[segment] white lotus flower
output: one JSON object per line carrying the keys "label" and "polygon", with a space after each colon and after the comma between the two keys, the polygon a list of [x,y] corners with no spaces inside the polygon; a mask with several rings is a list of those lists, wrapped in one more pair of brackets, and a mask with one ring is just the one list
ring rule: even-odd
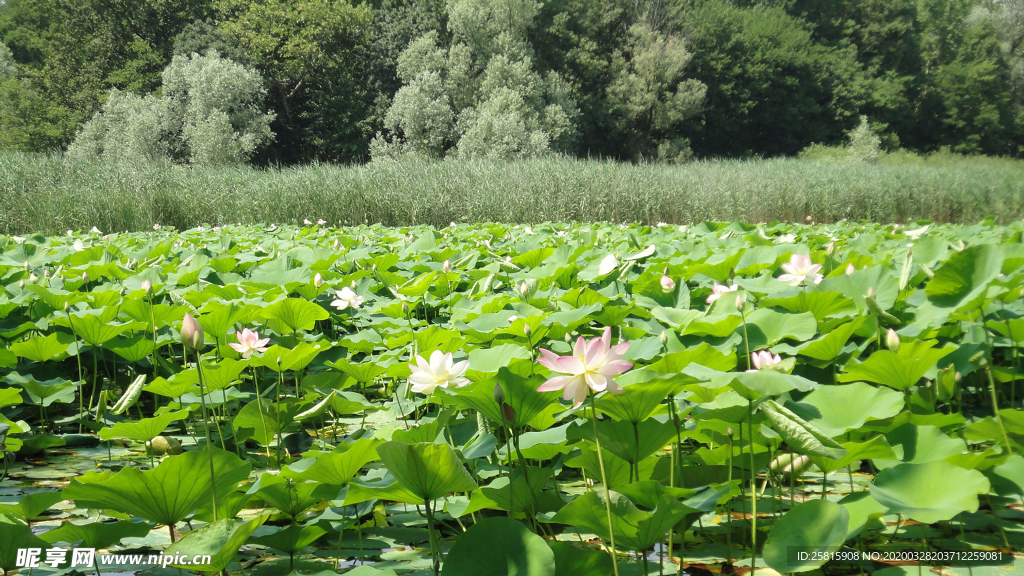
{"label": "white lotus flower", "polygon": [[815,284],[821,283],[823,276],[817,272],[823,267],[819,264],[813,264],[809,256],[797,254],[793,254],[789,262],[782,265],[786,273],[778,277],[778,280],[787,282],[792,286],[797,286],[806,280],[809,280]]}
{"label": "white lotus flower", "polygon": [[339,291],[335,291],[338,299],[332,301],[330,305],[337,308],[340,311],[348,308],[359,309],[365,300],[348,287],[344,287]]}
{"label": "white lotus flower", "polygon": [[438,387],[447,388],[451,387],[458,388],[468,385],[470,381],[463,376],[468,366],[468,360],[464,360],[457,363],[453,363],[453,355],[449,353],[443,353],[438,349],[431,353],[429,362],[421,356],[417,355],[415,364],[408,364],[412,372],[408,379],[413,392],[429,395]]}

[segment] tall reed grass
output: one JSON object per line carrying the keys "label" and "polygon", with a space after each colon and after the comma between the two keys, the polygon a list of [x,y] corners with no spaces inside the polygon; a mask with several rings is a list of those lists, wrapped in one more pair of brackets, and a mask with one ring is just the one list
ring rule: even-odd
{"label": "tall reed grass", "polygon": [[875,163],[859,164],[792,159],[705,161],[675,166],[622,164],[612,162],[553,158],[514,162],[466,161],[373,163],[362,166],[314,165],[276,169],[246,167],[203,169],[164,165],[115,165],[71,162],[58,156],[0,154],[0,233],[59,233],[96,226],[103,231],[148,230],[156,223],[180,228],[227,223],[292,223],[322,219],[332,224],[379,223],[386,225],[429,224],[442,227],[450,222],[492,221],[526,223],[542,221],[593,221],[693,223],[704,220],[803,221],[809,214],[817,223],[845,219],[900,223],[918,219],[970,223],[994,214],[1001,223],[1024,216],[1024,162]]}

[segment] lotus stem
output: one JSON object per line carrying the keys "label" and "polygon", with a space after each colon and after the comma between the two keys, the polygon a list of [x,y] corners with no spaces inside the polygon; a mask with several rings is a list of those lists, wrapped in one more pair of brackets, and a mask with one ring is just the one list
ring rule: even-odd
{"label": "lotus stem", "polygon": [[84,382],[81,363],[80,352],[80,346],[77,334],[74,329],[68,308],[66,306],[65,311],[68,318],[69,325],[75,338],[76,350],[76,358],[78,371],[79,391],[79,418],[78,433],[81,434],[83,430],[83,426],[81,419],[85,413],[84,408],[84,395],[83,397]]}
{"label": "lotus stem", "polygon": [[[199,376],[200,394],[204,423],[204,428],[207,444],[206,448],[209,456],[209,461],[211,477],[211,496],[214,522],[218,519],[218,514],[216,496],[216,486],[215,469],[213,455],[213,447],[210,436],[208,422],[208,417],[205,400],[205,388],[201,365],[201,352],[196,350],[197,371]],[[221,432],[221,438],[223,443],[223,435]],[[173,527],[172,529],[172,543],[173,541]]]}
{"label": "lotus stem", "polygon": [[609,543],[610,547],[609,552],[612,558],[613,564],[614,576],[619,576],[617,561],[617,555],[615,547],[610,498],[609,490],[597,425],[597,413],[592,390],[588,388],[588,394],[591,400],[592,420],[594,434],[599,466],[602,478],[602,482],[605,498],[605,505],[607,517],[607,522],[609,534]]}
{"label": "lotus stem", "polygon": [[751,574],[756,574],[756,529],[757,507],[756,474],[754,459],[754,437],[752,427],[752,423],[753,405],[751,400],[748,400],[748,427],[750,439],[750,477],[752,514],[751,521],[751,549],[752,554],[751,563]]}

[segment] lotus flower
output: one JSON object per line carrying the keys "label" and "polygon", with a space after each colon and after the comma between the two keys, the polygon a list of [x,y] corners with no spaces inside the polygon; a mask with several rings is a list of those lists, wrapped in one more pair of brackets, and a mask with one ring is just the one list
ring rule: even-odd
{"label": "lotus flower", "polygon": [[796,238],[795,234],[785,234],[777,237],[777,243],[782,244],[795,242]]}
{"label": "lotus flower", "polygon": [[779,281],[789,282],[790,286],[797,286],[806,280],[810,280],[815,284],[821,283],[823,276],[817,272],[823,267],[819,264],[813,264],[809,256],[797,254],[793,254],[789,262],[782,265],[786,273],[778,277]]}
{"label": "lotus flower", "polygon": [[363,304],[364,300],[361,296],[357,295],[350,287],[344,287],[341,291],[336,291],[337,299],[331,302],[331,306],[336,307],[339,311],[344,310],[347,308],[358,309]]}
{"label": "lotus flower", "polygon": [[666,275],[663,275],[660,280],[661,289],[665,293],[669,293],[673,292],[676,288],[676,284],[671,278]]}
{"label": "lotus flower", "polygon": [[180,338],[181,342],[187,349],[194,350],[201,350],[205,344],[203,328],[190,313],[186,312],[183,318],[180,333]]}
{"label": "lotus flower", "polygon": [[237,343],[229,343],[229,346],[237,352],[241,354],[242,358],[249,358],[253,352],[265,352],[267,349],[266,345],[270,340],[269,338],[259,339],[258,332],[252,331],[245,327],[242,332],[236,333]]}
{"label": "lotus flower", "polygon": [[750,372],[755,372],[764,367],[772,366],[781,362],[781,358],[778,354],[772,355],[770,351],[766,350],[762,350],[758,352],[751,353],[751,357],[753,368],[747,371]]}
{"label": "lotus flower", "polygon": [[469,380],[463,376],[468,366],[468,359],[453,364],[453,355],[449,353],[443,353],[438,349],[431,353],[429,362],[421,356],[416,355],[416,364],[408,364],[412,372],[408,379],[413,392],[429,395],[439,386],[446,389],[451,385],[456,388],[465,386],[469,384]]}
{"label": "lotus flower", "polygon": [[710,304],[714,302],[722,296],[730,292],[734,292],[738,289],[737,285],[728,286],[719,284],[713,281],[712,292],[706,299],[706,303]]}
{"label": "lotus flower", "polygon": [[611,346],[611,328],[606,328],[602,335],[587,342],[581,335],[578,339],[571,356],[559,356],[546,349],[540,349],[542,356],[538,362],[553,371],[568,375],[551,377],[537,389],[541,392],[564,390],[563,399],[574,399],[573,408],[580,406],[588,395],[588,389],[597,392],[607,390],[614,393],[621,393],[622,389],[611,377],[622,373],[632,368],[632,363],[621,359],[629,347],[629,342]]}

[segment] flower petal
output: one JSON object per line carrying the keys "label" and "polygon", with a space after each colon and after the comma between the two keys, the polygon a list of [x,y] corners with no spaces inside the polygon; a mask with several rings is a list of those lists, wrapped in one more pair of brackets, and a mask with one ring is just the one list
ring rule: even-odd
{"label": "flower petal", "polygon": [[605,364],[597,370],[598,373],[607,376],[614,376],[625,372],[633,367],[633,363],[625,360],[615,360]]}
{"label": "flower petal", "polygon": [[537,389],[538,392],[547,392],[561,390],[567,387],[577,378],[573,376],[557,376],[552,378],[541,384]]}

